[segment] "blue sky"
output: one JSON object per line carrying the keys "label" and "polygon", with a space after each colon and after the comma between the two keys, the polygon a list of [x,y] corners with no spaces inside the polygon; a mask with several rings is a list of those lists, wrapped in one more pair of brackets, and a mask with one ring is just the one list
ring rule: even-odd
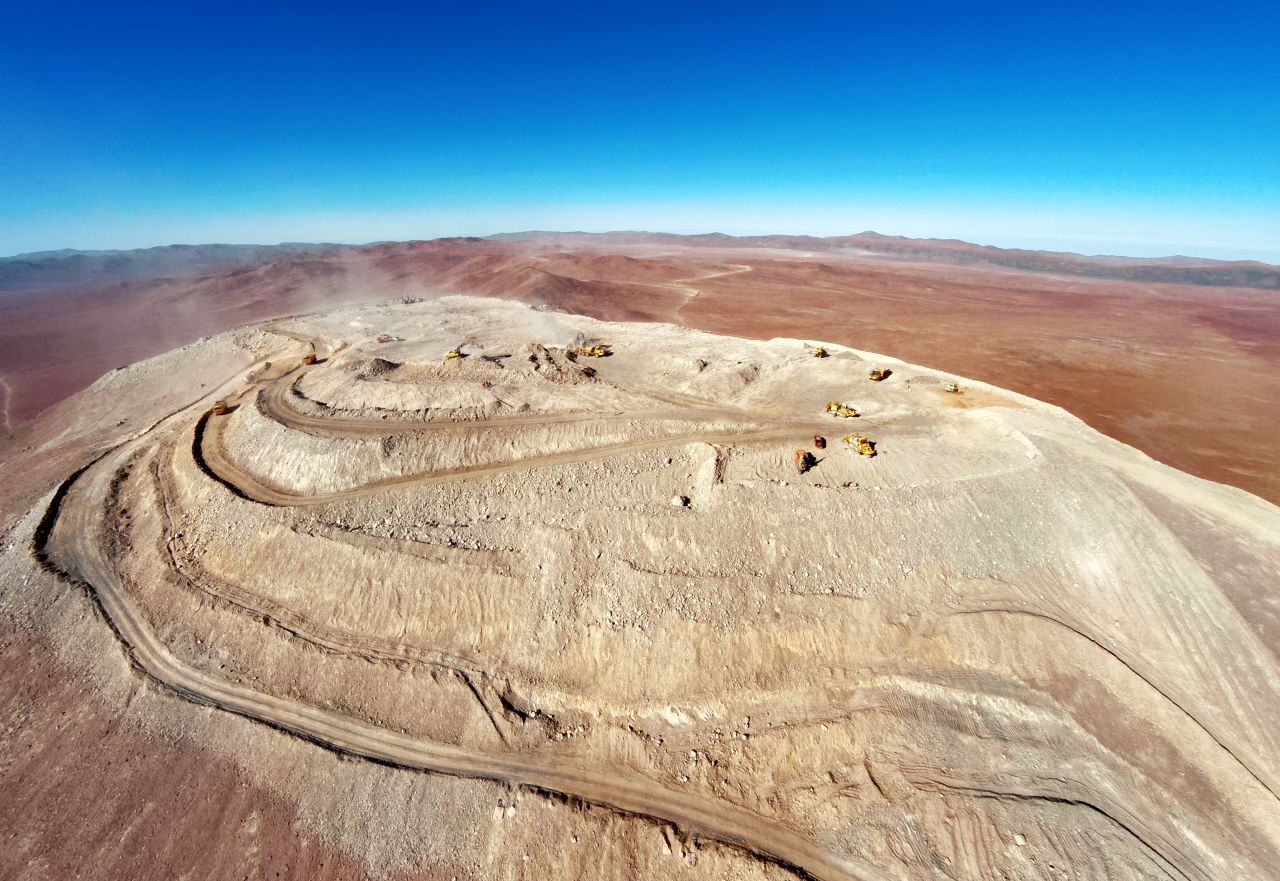
{"label": "blue sky", "polygon": [[0,254],[61,247],[118,248],[181,242],[371,241],[531,229],[656,229],[685,232],[844,234],[870,229],[893,234],[958,237],[986,243],[1142,255],[1177,253],[1280,261],[1280,16],[1274,4],[1126,3],[698,3],[278,4],[16,4],[4,12],[0,49]]}

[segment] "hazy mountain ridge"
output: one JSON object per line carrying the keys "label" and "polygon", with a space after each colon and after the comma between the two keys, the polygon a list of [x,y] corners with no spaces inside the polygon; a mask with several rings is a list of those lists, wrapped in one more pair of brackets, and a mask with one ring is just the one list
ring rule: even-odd
{"label": "hazy mountain ridge", "polygon": [[797,250],[969,266],[993,266],[1025,271],[1155,283],[1280,289],[1280,267],[1256,261],[1228,261],[1182,256],[1146,258],[1001,248],[953,239],[921,239],[884,235],[870,231],[848,236],[821,237],[793,235],[732,236],[720,233],[686,235],[625,231],[602,233],[531,231],[490,236],[501,241],[614,245],[665,244],[700,247],[753,247]]}
{"label": "hazy mountain ridge", "polygon": [[0,259],[0,291],[25,290],[83,284],[102,284],[156,278],[189,278],[210,275],[248,266],[262,265],[283,258],[344,247],[336,244],[282,243],[277,245],[179,244],[132,250],[83,251],[72,249],[26,253]]}
{"label": "hazy mountain ridge", "polygon": [[[495,234],[484,239],[455,237],[431,240],[450,244],[485,241],[588,246],[644,245],[720,248],[768,248],[964,266],[992,266],[1023,271],[1142,282],[1280,290],[1280,267],[1256,261],[1228,261],[1182,256],[1145,258],[1003,248],[950,239],[918,239],[866,231],[855,235],[821,237],[798,235],[735,236],[719,233],[685,235],[639,231],[593,233],[578,231],[526,231]],[[361,245],[322,243],[283,243],[275,245],[171,245],[135,250],[85,251],[70,249],[26,253],[0,259],[0,291],[29,290],[87,284],[105,284],[155,278],[193,278],[264,265],[279,259],[346,248],[375,250],[394,243],[380,242]]]}

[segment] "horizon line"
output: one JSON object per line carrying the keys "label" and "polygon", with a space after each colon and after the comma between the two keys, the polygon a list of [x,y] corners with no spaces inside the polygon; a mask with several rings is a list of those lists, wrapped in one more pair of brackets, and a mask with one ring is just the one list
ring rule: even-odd
{"label": "horizon line", "polygon": [[321,241],[235,242],[230,241],[172,242],[128,248],[51,248],[0,256],[0,261],[68,257],[76,255],[108,255],[173,248],[229,247],[234,248],[365,248],[383,245],[471,239],[486,241],[525,236],[583,236],[602,237],[624,235],[636,236],[641,235],[668,236],[675,238],[777,239],[810,239],[824,241],[869,237],[908,242],[958,244],[996,251],[1035,253],[1093,259],[1117,259],[1154,263],[1175,260],[1190,260],[1227,264],[1253,264],[1276,267],[1280,265],[1261,258],[1225,258],[1197,256],[1193,254],[1175,253],[1153,256],[1137,256],[1115,252],[1098,253],[1050,248],[1013,247],[954,237],[900,235],[883,233],[870,229],[855,233],[820,235],[808,233],[762,233],[734,234],[711,230],[703,232],[675,232],[658,229],[560,230],[531,228],[478,235],[458,234],[419,238],[379,239],[362,242]]}

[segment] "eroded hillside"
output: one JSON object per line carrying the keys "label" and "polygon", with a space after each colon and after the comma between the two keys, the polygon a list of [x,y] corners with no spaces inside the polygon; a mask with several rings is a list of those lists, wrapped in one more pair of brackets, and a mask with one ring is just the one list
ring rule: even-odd
{"label": "eroded hillside", "polygon": [[[450,298],[424,303],[351,308],[269,324],[200,344],[242,359],[199,391],[194,403],[144,419],[124,380],[157,368],[139,364],[84,397],[107,399],[136,427],[21,519],[3,553],[5,626],[44,643],[125,726],[218,756],[292,812],[291,826],[371,877],[862,878],[1266,878],[1280,859],[1280,676],[1274,586],[1280,579],[1280,510],[1246,493],[1184,475],[1095,432],[1061,410],[995,387],[837,345],[818,358],[804,340],[745,341],[656,324],[613,324],[488,300]],[[57,819],[16,814],[15,864],[56,866]],[[6,757],[11,773],[28,773],[31,753]],[[34,752],[59,733],[29,732]]]}

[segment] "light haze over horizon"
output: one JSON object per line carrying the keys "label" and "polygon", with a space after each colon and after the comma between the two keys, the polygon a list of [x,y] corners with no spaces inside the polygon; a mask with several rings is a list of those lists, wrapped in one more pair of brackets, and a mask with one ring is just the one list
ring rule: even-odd
{"label": "light haze over horizon", "polygon": [[1136,256],[1181,255],[1280,262],[1280,61],[1265,35],[1280,33],[1280,9],[1251,3],[1185,12],[1166,3],[1076,4],[1067,11],[1018,3],[918,3],[908,9],[856,4],[799,4],[777,12],[755,4],[489,4],[477,10],[374,2],[357,8],[317,3],[294,7],[61,4],[8,11],[9,40],[0,60],[0,255],[67,248],[110,250],[178,243],[370,242],[541,229],[844,235],[871,229],[889,235],[953,238],[1000,246]]}

